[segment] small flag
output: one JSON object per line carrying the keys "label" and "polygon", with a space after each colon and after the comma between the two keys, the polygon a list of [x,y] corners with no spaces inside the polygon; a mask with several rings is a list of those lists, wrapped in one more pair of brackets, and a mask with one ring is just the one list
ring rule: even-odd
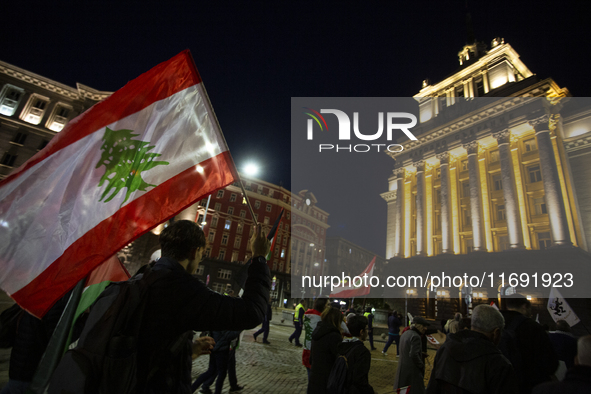
{"label": "small flag", "polygon": [[[365,283],[363,281],[355,280],[355,278],[352,278],[351,283],[346,285],[342,285],[339,287],[334,288],[329,297],[334,298],[352,298],[366,295],[370,293],[371,286],[365,286]],[[376,256],[375,255],[367,267],[358,277],[363,279],[366,274],[368,278],[367,281],[369,284],[369,278],[373,277],[373,272],[375,264]],[[361,285],[358,283],[361,282]]]}
{"label": "small flag", "polygon": [[559,320],[565,320],[571,327],[575,325],[581,321],[557,289],[553,287],[550,292],[548,301],[547,308],[551,316],[555,322]]}
{"label": "small flag", "polygon": [[189,52],[185,51],[137,78],[69,123],[46,147],[0,183],[0,287],[25,309],[38,317],[42,316],[53,304],[91,271],[129,243],[204,196],[233,182],[238,176],[201,79]]}
{"label": "small flag", "polygon": [[432,344],[435,345],[437,345],[441,343],[435,338],[431,335],[426,335],[427,340]]}
{"label": "small flag", "polygon": [[495,302],[493,301],[491,301],[490,306],[491,306],[497,310],[498,312],[499,310],[499,309]]}
{"label": "small flag", "polygon": [[411,386],[404,386],[406,387],[396,389],[396,394],[409,394]]}
{"label": "small flag", "polygon": [[267,262],[271,259],[272,255],[275,245],[276,238],[275,236],[284,211],[282,208],[279,216],[276,220],[273,226],[269,232],[267,236],[267,239],[271,241],[271,247],[266,257]]}

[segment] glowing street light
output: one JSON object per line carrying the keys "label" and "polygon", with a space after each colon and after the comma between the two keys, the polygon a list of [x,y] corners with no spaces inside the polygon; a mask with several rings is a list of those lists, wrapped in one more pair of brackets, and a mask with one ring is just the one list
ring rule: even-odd
{"label": "glowing street light", "polygon": [[250,176],[254,176],[258,174],[259,170],[259,168],[256,164],[252,163],[248,163],[250,164],[245,165],[244,170],[245,173]]}

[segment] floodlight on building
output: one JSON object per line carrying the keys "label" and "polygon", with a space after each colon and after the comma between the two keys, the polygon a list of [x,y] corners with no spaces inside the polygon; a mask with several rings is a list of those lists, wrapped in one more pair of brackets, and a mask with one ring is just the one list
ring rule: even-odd
{"label": "floodlight on building", "polygon": [[257,175],[259,171],[259,167],[255,164],[253,163],[249,163],[244,166],[244,171],[247,175],[252,176],[253,176]]}

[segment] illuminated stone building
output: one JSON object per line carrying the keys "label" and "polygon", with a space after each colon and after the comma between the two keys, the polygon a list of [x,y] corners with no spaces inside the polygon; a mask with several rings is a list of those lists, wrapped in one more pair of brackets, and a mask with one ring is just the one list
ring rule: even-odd
{"label": "illuminated stone building", "polygon": [[[511,249],[518,251],[542,250],[555,246],[574,246],[587,251],[591,245],[590,154],[591,108],[561,109],[571,94],[550,78],[540,79],[527,68],[513,48],[501,38],[495,38],[489,50],[483,43],[468,44],[458,53],[460,67],[454,74],[434,84],[424,80],[422,88],[414,97],[419,107],[419,125],[412,130],[418,141],[403,141],[404,151],[398,154],[388,153],[396,160],[387,192],[381,195],[387,202],[387,243],[386,258],[396,261],[417,256],[441,256],[440,262],[452,261],[451,255],[463,255],[478,251],[495,253]],[[432,305],[424,305],[418,312],[441,318]],[[496,300],[498,295],[474,291],[472,297]],[[522,254],[494,254],[505,261],[522,258]],[[434,296],[416,289],[410,294],[429,297]],[[441,289],[438,294],[448,294],[454,289]],[[461,309],[456,303],[448,310]]]}
{"label": "illuminated stone building", "polygon": [[72,119],[93,105],[109,96],[112,92],[101,92],[78,83],[75,89],[31,72],[0,61],[0,179],[4,178],[14,169],[21,165],[40,150]]}

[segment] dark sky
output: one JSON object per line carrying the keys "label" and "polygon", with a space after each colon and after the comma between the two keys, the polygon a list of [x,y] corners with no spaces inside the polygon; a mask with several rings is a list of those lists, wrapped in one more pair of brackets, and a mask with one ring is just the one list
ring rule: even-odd
{"label": "dark sky", "polygon": [[[466,0],[412,1],[385,0],[381,1],[249,1],[175,2],[171,1],[113,2],[60,2],[12,1],[2,5],[0,59],[9,63],[71,86],[79,82],[99,90],[114,91],[147,70],[187,48],[192,52],[237,165],[253,159],[263,166],[260,178],[290,188],[290,97],[410,97],[419,91],[422,80],[428,77],[435,83],[458,68],[457,53],[466,42]],[[488,44],[496,36],[502,37],[515,48],[526,65],[541,78],[553,77],[559,85],[568,87],[574,96],[591,96],[591,73],[587,72],[589,56],[589,32],[585,2],[510,0],[468,2],[476,38]],[[385,236],[364,239],[346,231],[339,224],[330,230],[329,235],[342,235],[381,255],[385,253]],[[365,193],[379,194],[387,189],[387,179]],[[350,219],[333,216],[334,224]],[[385,230],[385,218],[374,226]]]}

